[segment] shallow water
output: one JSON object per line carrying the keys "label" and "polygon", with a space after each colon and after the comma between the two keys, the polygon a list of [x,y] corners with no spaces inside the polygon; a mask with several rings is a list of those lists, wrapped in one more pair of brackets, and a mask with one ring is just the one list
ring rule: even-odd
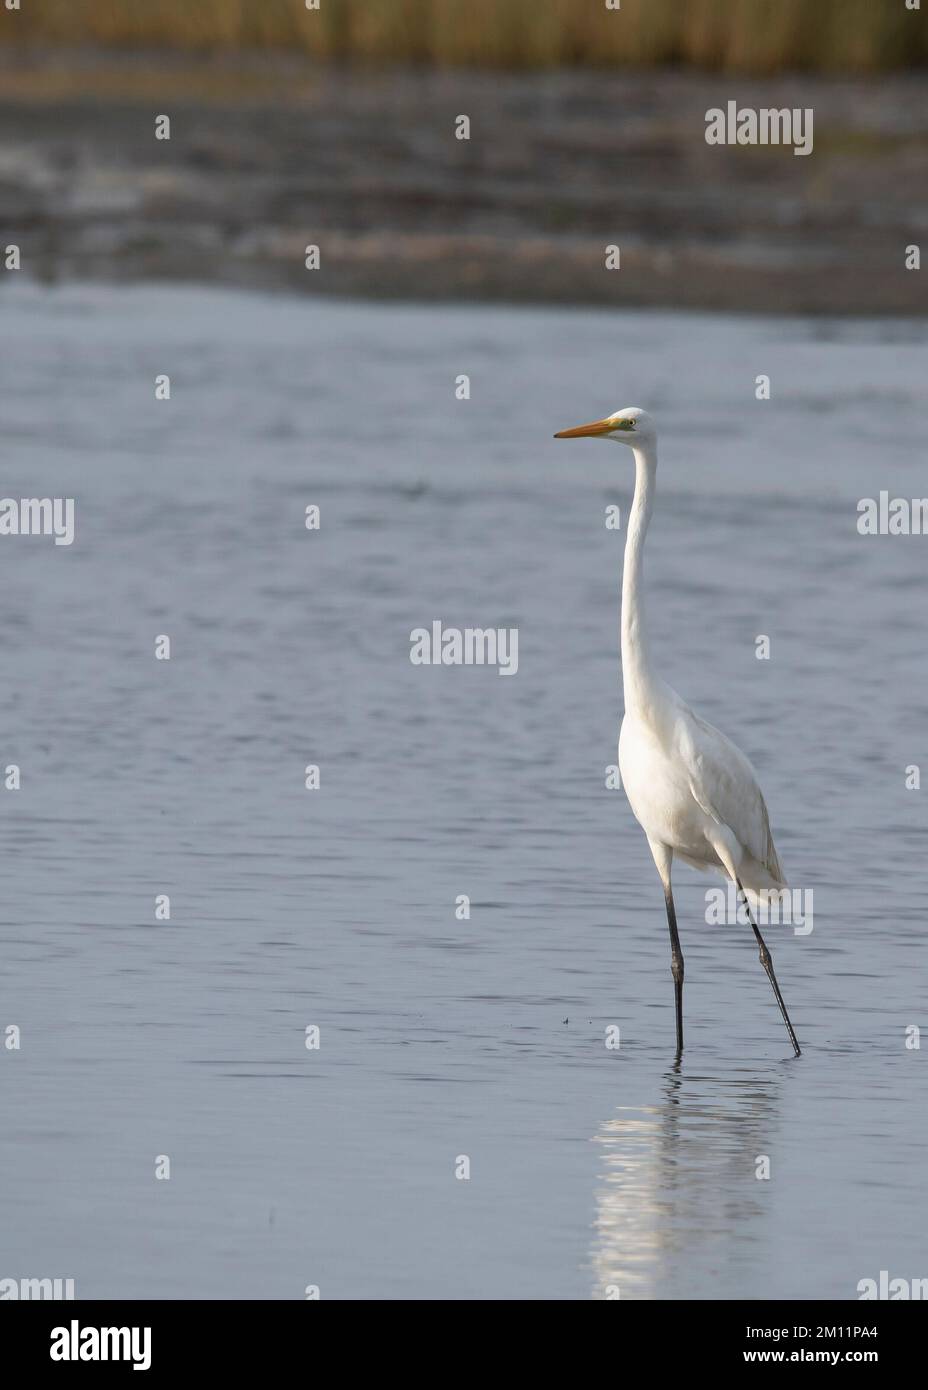
{"label": "shallow water", "polygon": [[[928,1129],[924,1064],[904,1030],[924,1022],[924,793],[905,789],[905,768],[926,756],[925,537],[859,537],[859,497],[924,494],[924,326],[533,310],[396,308],[171,288],[22,287],[3,292],[6,496],[75,496],[78,534],[70,549],[37,537],[0,539],[3,765],[21,765],[22,790],[0,792],[4,862],[0,1029],[21,1028],[21,1050],[0,1052],[0,1277],[74,1277],[79,1297],[300,1297],[311,1283],[326,1297],[854,1297],[862,1277],[926,1277],[922,1168]],[[794,1059],[747,927],[705,925],[707,879],[681,867],[676,892],[686,964],[687,1053],[674,1071],[672,986],[662,897],[646,843],[621,793],[604,788],[622,710],[617,634],[622,533],[605,529],[604,507],[630,503],[631,455],[607,444],[553,442],[552,431],[635,402],[655,411],[663,431],[658,498],[647,555],[650,627],[663,674],[755,760],[789,880],[815,897],[812,934],[771,927],[767,939],[805,1055]],[[458,626],[519,626],[519,671],[410,665],[409,632],[436,619]],[[171,374],[172,401],[154,402],[156,373]],[[171,921],[154,921],[157,893],[171,894]],[[772,400],[754,400],[756,374],[771,376]],[[172,636],[172,660],[153,660],[159,633]],[[454,400],[457,374],[471,375],[472,400]],[[321,790],[304,790],[306,764],[321,765]],[[321,505],[321,531],[304,530],[304,508]],[[171,1157],[171,1181],[155,1180],[156,1155]],[[455,919],[456,895],[472,898],[470,921]],[[457,1155],[471,1159],[470,1181],[454,1178]],[[757,635],[770,636],[771,659],[755,659]],[[319,1051],[303,1046],[310,1024],[322,1028]]]}

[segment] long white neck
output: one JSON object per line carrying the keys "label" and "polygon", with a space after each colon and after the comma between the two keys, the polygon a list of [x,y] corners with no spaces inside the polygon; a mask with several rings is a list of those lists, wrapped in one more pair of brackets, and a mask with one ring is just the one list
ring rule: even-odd
{"label": "long white neck", "polygon": [[647,646],[643,594],[643,549],[654,500],[657,460],[656,444],[634,448],[636,474],[634,497],[630,515],[624,557],[621,623],[621,650],[625,711],[644,712],[654,704],[660,685],[651,665]]}

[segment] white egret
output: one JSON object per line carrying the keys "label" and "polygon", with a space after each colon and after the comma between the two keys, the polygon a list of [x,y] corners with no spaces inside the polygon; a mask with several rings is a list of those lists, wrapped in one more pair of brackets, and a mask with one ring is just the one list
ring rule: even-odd
{"label": "white egret", "polygon": [[[684,970],[671,885],[671,865],[675,856],[699,869],[717,869],[732,879],[745,905],[762,960],[797,1056],[801,1052],[774,973],[772,959],[755,921],[757,897],[786,887],[772,835],[766,806],[751,763],[722,733],[696,715],[654,669],[648,649],[643,604],[643,548],[654,500],[657,459],[656,430],[649,414],[633,406],[589,424],[558,432],[556,438],[599,437],[630,445],[636,461],[635,489],[625,548],[622,590],[621,647],[625,711],[619,738],[619,762],[622,781],[633,812],[645,833],[663,885],[671,942],[671,965],[675,991],[677,1057],[683,1052],[683,990]],[[755,898],[755,914],[751,910],[748,892]]]}

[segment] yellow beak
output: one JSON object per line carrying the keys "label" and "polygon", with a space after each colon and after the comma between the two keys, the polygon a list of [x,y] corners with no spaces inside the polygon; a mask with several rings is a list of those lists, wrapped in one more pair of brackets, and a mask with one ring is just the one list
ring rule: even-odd
{"label": "yellow beak", "polygon": [[558,438],[570,438],[602,436],[609,433],[619,427],[616,422],[610,419],[604,419],[557,432],[553,437]]}

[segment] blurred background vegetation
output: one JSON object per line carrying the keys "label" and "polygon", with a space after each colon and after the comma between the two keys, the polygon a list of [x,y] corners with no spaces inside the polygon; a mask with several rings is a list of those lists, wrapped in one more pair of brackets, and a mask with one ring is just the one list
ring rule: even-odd
{"label": "blurred background vegetation", "polygon": [[793,70],[832,72],[872,72],[922,65],[928,60],[928,42],[921,12],[907,9],[904,0],[621,0],[620,10],[607,10],[605,0],[320,0],[320,10],[307,10],[303,0],[23,0],[20,11],[0,10],[3,43],[67,43],[209,52],[245,48],[285,48],[322,60],[542,69],[559,65],[626,66],[688,65],[708,69],[764,74]]}

